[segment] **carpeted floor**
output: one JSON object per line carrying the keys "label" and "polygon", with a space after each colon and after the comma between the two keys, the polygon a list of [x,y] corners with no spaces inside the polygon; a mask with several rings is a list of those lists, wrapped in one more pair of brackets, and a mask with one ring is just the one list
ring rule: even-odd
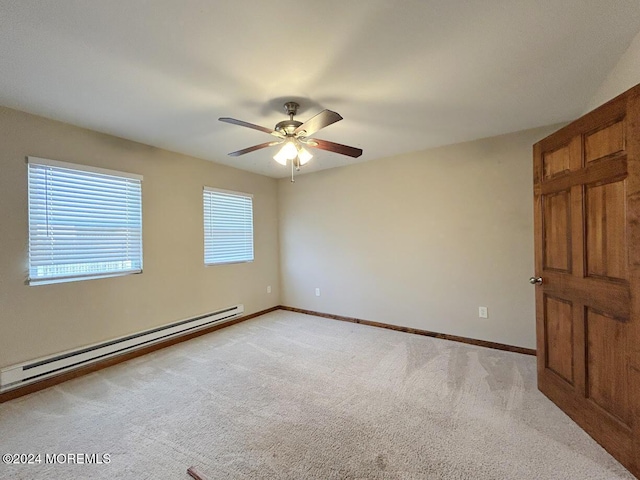
{"label": "carpeted floor", "polygon": [[[0,453],[41,453],[41,465],[0,465],[1,479],[188,479],[186,468],[194,464],[210,479],[269,479],[574,479],[579,480],[630,479],[634,478],[536,389],[534,357],[287,312],[278,311],[13,401],[0,405]],[[45,454],[109,454],[109,464],[45,464]]]}

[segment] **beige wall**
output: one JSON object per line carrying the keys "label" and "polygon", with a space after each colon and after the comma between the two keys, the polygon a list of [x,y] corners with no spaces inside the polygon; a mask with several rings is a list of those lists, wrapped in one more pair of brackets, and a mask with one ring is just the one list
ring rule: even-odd
{"label": "beige wall", "polygon": [[[0,107],[0,367],[157,326],[242,302],[248,314],[279,304],[277,206],[277,182],[273,179],[162,150]],[[143,233],[144,273],[139,275],[31,287],[24,284],[27,274],[27,188],[25,159],[29,155],[143,174]],[[255,261],[251,263],[205,267],[203,261],[202,185],[254,193]],[[266,294],[266,285],[272,285],[272,294]]]}
{"label": "beige wall", "polygon": [[[535,348],[533,289],[525,282],[533,271],[531,145],[560,126],[551,126],[299,176],[293,185],[287,180],[276,180],[0,107],[0,367],[150,328],[242,302],[247,314],[281,304],[457,335]],[[144,273],[140,275],[31,287],[24,285],[27,274],[27,194],[25,156],[30,155],[143,174]],[[254,193],[255,262],[206,268],[202,262],[201,190],[203,185]],[[589,111],[640,82],[640,37],[639,33],[589,103]],[[479,319],[477,310],[480,305],[489,307],[489,319]],[[313,295],[316,287],[321,288],[321,297]]]}
{"label": "beige wall", "polygon": [[628,48],[592,98],[585,113],[592,110],[634,86],[640,83],[640,31],[632,41]]}
{"label": "beige wall", "polygon": [[[279,181],[279,202],[282,300],[284,305],[531,348],[535,348],[534,288],[527,281],[534,271],[533,240],[532,144],[560,127],[556,126],[536,129],[299,176],[294,184],[285,179]],[[489,319],[478,319],[478,306],[489,307]],[[321,288],[321,297],[315,297],[315,287]]]}

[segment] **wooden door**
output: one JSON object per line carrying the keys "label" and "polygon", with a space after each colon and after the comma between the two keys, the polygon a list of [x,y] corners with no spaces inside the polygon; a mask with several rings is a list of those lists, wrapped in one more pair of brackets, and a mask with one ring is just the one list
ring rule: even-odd
{"label": "wooden door", "polygon": [[543,279],[536,292],[538,384],[540,390],[554,402],[635,475],[640,478],[640,126],[640,85],[539,142],[534,147],[535,251],[536,276]]}

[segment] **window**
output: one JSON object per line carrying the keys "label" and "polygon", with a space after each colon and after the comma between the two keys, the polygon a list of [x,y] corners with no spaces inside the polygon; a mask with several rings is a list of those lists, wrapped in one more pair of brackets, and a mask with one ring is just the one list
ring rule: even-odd
{"label": "window", "polygon": [[204,211],[204,260],[206,265],[254,261],[253,245],[253,195],[204,187],[203,195]]}
{"label": "window", "polygon": [[29,285],[69,281],[142,272],[141,176],[38,158],[28,157],[29,244]]}

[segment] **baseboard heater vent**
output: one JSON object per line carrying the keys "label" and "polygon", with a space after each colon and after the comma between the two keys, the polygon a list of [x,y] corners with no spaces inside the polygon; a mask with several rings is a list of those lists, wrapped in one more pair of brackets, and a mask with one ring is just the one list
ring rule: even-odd
{"label": "baseboard heater vent", "polygon": [[9,390],[55,375],[107,358],[132,351],[136,349],[207,327],[213,324],[222,323],[236,318],[244,314],[244,306],[240,304],[221,310],[185,320],[180,321],[149,330],[74,350],[0,369],[0,393]]}

